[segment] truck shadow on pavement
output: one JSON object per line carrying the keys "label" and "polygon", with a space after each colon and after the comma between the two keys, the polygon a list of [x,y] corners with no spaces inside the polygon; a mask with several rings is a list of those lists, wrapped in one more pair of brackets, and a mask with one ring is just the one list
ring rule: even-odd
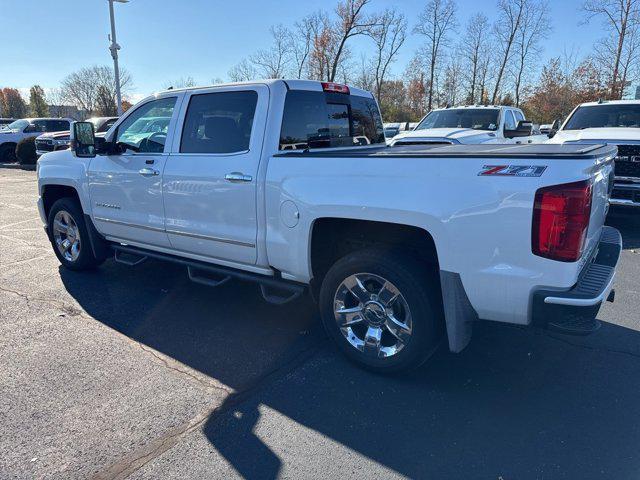
{"label": "truck shadow on pavement", "polygon": [[[454,355],[441,348],[427,365],[401,376],[379,376],[360,370],[343,359],[324,339],[313,304],[306,298],[278,308],[261,301],[257,286],[236,282],[213,289],[190,283],[182,267],[151,261],[132,269],[109,261],[94,273],[59,272],[68,291],[94,319],[240,392],[228,396],[224,404],[206,421],[202,431],[217,451],[245,478],[276,478],[288,467],[281,455],[304,457],[288,475],[306,476],[352,476],[360,467],[362,476],[380,475],[380,466],[412,478],[637,478],[640,473],[640,401],[640,332],[608,323],[589,338],[568,337],[536,330],[486,323],[476,325],[472,343],[460,354]],[[640,228],[633,227],[625,248],[638,246]],[[278,420],[264,414],[270,410],[279,411]],[[379,470],[367,473],[372,464]]]}
{"label": "truck shadow on pavement", "polygon": [[640,248],[640,208],[634,207],[626,207],[612,206],[607,217],[606,224],[616,228],[621,231],[623,238],[623,248],[628,249]]}

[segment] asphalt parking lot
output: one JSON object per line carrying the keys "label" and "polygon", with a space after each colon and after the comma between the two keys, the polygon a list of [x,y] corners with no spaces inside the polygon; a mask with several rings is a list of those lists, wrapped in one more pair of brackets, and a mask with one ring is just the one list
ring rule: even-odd
{"label": "asphalt parking lot", "polygon": [[312,303],[304,299],[280,308],[262,302],[256,286],[237,282],[213,289],[190,283],[182,268],[154,261],[132,268],[109,261],[94,273],[74,273],[61,269],[42,230],[37,214],[35,173],[0,168],[0,478],[353,478],[388,478],[585,479],[596,478],[639,479],[640,473],[640,211],[614,211],[607,222],[622,230],[625,246],[617,278],[616,303],[604,305],[599,316],[604,326],[595,334],[583,338],[494,324],[478,324],[471,345],[459,355],[440,350],[428,365],[402,376],[386,377],[367,373],[344,361],[323,336]]}

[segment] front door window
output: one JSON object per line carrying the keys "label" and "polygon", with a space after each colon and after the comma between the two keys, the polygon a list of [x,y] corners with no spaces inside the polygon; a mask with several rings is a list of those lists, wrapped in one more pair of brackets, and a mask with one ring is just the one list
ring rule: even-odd
{"label": "front door window", "polygon": [[149,102],[141,106],[124,120],[117,130],[115,141],[126,150],[138,153],[163,153],[166,142],[168,128],[172,116],[176,101],[176,97],[168,97]]}

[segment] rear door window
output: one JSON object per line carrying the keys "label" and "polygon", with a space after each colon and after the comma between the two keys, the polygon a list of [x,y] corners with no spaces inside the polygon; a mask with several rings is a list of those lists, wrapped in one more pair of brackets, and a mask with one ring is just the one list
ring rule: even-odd
{"label": "rear door window", "polygon": [[323,148],[367,145],[385,143],[382,121],[377,105],[373,99],[353,95],[295,90],[287,92],[280,137],[280,150],[295,150],[311,148]]}
{"label": "rear door window", "polygon": [[190,100],[185,119],[180,147],[180,153],[212,153],[219,154],[240,152],[249,150],[251,133],[258,97],[257,91],[236,91],[212,93],[193,95]]}

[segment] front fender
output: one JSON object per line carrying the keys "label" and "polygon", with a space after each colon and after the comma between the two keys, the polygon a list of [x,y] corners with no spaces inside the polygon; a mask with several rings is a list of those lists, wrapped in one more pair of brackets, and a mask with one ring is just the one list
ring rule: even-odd
{"label": "front fender", "polygon": [[91,206],[87,178],[87,173],[91,158],[81,158],[75,157],[71,151],[66,150],[47,153],[38,160],[37,168],[38,186],[39,197],[42,197],[44,189],[47,185],[54,185],[67,186],[75,189],[78,195],[83,210],[85,214],[91,214]]}

